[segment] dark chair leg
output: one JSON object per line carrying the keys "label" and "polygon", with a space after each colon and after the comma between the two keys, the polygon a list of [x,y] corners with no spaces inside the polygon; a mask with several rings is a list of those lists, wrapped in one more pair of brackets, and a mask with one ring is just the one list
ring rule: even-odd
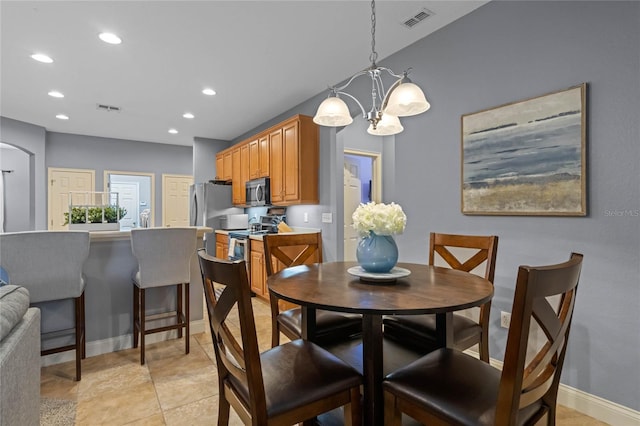
{"label": "dark chair leg", "polygon": [[82,355],[82,359],[86,359],[86,320],[85,299],[85,295],[84,290],[81,296],[81,321],[82,341],[81,345]]}
{"label": "dark chair leg", "polygon": [[218,426],[228,426],[229,422],[230,410],[230,405],[222,393],[219,399],[218,422]]}
{"label": "dark chair leg", "polygon": [[145,321],[145,289],[141,287],[139,297],[140,311],[139,315],[140,331],[140,343],[141,365],[145,365],[145,335],[146,331],[145,326],[146,326]]}
{"label": "dark chair leg", "polygon": [[139,289],[134,283],[133,288],[133,348],[138,348],[139,318]]}
{"label": "dark chair leg", "polygon": [[[190,347],[190,305],[189,286],[188,282],[184,284],[185,289],[185,293],[184,297],[185,301],[185,306],[184,319],[186,336],[185,337],[185,353],[189,355]],[[182,327],[179,328],[182,330]]]}
{"label": "dark chair leg", "polygon": [[[176,284],[176,324],[181,324],[183,320],[183,284]],[[183,334],[182,327],[178,327],[177,332],[178,338],[182,338]]]}
{"label": "dark chair leg", "polygon": [[74,299],[75,331],[75,347],[76,381],[81,381],[81,360],[83,357],[83,329],[84,327],[82,323],[83,311],[82,313],[83,296],[84,292],[82,295]]}
{"label": "dark chair leg", "polygon": [[481,339],[479,343],[479,356],[481,360],[487,363],[489,363],[489,350],[488,335],[487,333],[483,331],[481,337]]}

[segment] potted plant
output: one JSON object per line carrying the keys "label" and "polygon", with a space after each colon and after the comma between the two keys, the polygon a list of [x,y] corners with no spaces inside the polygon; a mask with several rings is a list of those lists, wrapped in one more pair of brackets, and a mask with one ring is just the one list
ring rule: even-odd
{"label": "potted plant", "polygon": [[123,207],[119,207],[116,205],[107,205],[105,206],[72,206],[70,211],[71,215],[71,220],[69,220],[69,212],[64,212],[65,221],[63,225],[69,224],[69,229],[80,229],[93,231],[104,230],[118,230],[119,226],[118,221],[127,214],[127,210]]}

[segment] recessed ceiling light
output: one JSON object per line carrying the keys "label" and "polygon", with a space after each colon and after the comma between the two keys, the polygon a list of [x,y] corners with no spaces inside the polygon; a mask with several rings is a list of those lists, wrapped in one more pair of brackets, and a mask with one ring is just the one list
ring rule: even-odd
{"label": "recessed ceiling light", "polygon": [[172,128],[167,131],[171,134],[176,134],[179,132],[176,129]]}
{"label": "recessed ceiling light", "polygon": [[52,63],[53,61],[54,60],[50,57],[44,54],[34,54],[30,56],[32,57],[31,58],[37,61],[44,63]]}
{"label": "recessed ceiling light", "polygon": [[48,95],[52,97],[59,98],[64,98],[64,94],[58,91],[52,91],[48,92]]}
{"label": "recessed ceiling light", "polygon": [[64,114],[59,114],[55,116],[57,117],[56,118],[60,119],[61,120],[68,120],[69,118],[70,117]]}
{"label": "recessed ceiling light", "polygon": [[206,88],[202,90],[202,93],[206,95],[212,96],[216,94],[216,91],[210,88]]}
{"label": "recessed ceiling light", "polygon": [[195,116],[191,113],[188,112],[183,114],[183,117],[189,119],[193,119],[194,117]]}
{"label": "recessed ceiling light", "polygon": [[103,32],[105,33],[99,33],[99,38],[103,41],[110,44],[121,44],[122,40],[116,35],[112,33]]}

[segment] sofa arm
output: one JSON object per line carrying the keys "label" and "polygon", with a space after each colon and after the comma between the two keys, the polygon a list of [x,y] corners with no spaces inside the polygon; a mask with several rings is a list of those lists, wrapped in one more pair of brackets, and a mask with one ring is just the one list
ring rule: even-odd
{"label": "sofa arm", "polygon": [[0,426],[19,425],[39,425],[40,399],[40,310],[36,308],[28,308],[22,319],[0,343]]}

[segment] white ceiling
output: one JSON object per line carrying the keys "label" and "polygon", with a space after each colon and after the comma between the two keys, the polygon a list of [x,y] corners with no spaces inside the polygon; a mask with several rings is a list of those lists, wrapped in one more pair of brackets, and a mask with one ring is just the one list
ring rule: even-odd
{"label": "white ceiling", "polygon": [[[230,140],[323,91],[369,65],[371,45],[370,1],[75,1],[4,1],[0,2],[1,35],[0,115],[42,126],[51,131],[191,146],[194,137]],[[487,1],[383,1],[377,1],[376,49],[380,60],[422,38],[482,5]],[[425,7],[435,14],[409,30],[400,23]],[[116,32],[124,42],[119,45],[107,45],[96,36],[103,31]],[[52,64],[39,63],[29,57],[35,52],[47,54],[55,60]],[[122,112],[107,112],[96,109],[98,103],[120,107]],[[208,86],[218,91],[214,97],[202,95],[201,90]],[[46,93],[56,89],[66,96],[62,99],[51,98]],[[181,117],[187,110],[196,116],[191,121]],[[62,112],[71,118],[63,122],[54,117]],[[175,136],[168,133],[170,127],[180,132]]]}

